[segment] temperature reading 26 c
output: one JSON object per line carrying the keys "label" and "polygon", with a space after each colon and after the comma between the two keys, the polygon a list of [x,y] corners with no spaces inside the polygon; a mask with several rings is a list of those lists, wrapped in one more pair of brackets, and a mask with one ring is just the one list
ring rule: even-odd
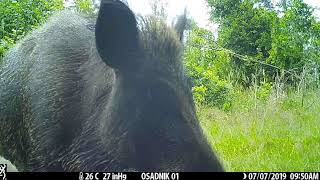
{"label": "temperature reading 26 c", "polygon": [[86,173],[80,172],[79,175],[79,180],[99,180],[99,176],[98,178],[99,173]]}

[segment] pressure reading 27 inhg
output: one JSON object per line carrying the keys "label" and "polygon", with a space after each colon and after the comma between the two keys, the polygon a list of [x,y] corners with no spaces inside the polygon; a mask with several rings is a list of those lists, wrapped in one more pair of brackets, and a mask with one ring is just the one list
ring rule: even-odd
{"label": "pressure reading 27 inhg", "polygon": [[80,172],[79,175],[79,180],[125,180],[127,179],[127,175],[124,173],[92,173]]}

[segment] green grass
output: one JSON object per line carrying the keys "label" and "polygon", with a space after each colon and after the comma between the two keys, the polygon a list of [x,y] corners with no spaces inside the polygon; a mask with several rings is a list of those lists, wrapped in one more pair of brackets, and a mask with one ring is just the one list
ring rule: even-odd
{"label": "green grass", "polygon": [[299,93],[290,93],[280,98],[275,98],[272,94],[267,101],[260,101],[255,98],[254,93],[249,91],[243,92],[238,91],[235,97],[233,107],[230,112],[225,112],[216,108],[204,107],[202,106],[198,107],[198,114],[200,122],[210,142],[226,168],[227,171],[320,171],[320,92],[310,92],[302,97]]}

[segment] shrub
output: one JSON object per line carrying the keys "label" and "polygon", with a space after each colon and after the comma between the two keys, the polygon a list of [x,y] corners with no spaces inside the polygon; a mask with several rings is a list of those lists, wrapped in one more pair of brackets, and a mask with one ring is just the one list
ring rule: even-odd
{"label": "shrub", "polygon": [[214,106],[227,110],[231,108],[232,91],[232,87],[230,83],[223,79],[219,77],[222,76],[223,78],[228,70],[229,55],[225,53],[214,49],[213,36],[211,32],[201,28],[195,27],[188,33],[188,39],[186,43],[184,58],[188,76],[191,78],[192,82],[193,89],[193,93],[196,103],[205,105]]}

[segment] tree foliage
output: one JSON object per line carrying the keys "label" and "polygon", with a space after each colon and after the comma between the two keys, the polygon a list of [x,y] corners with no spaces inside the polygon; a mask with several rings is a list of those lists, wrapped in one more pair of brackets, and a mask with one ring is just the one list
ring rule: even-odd
{"label": "tree foliage", "polygon": [[[49,1],[45,0],[18,0],[20,1],[12,0],[2,0],[0,3],[0,63],[3,56],[6,51],[11,47],[20,39],[26,35],[29,32],[34,29],[47,20],[48,17],[55,11],[61,10],[65,9],[64,4],[64,0],[53,0]],[[90,16],[94,14],[95,10],[94,6],[91,0],[75,0],[74,2],[75,6],[73,8],[77,11]]]}
{"label": "tree foliage", "polygon": [[[290,0],[282,1],[278,4],[274,4],[269,0],[207,0],[208,4],[211,8],[211,20],[219,24],[218,37],[214,39],[212,32],[193,25],[192,30],[189,32],[185,46],[185,63],[189,77],[192,79],[193,93],[196,101],[203,104],[212,105],[227,109],[231,106],[233,95],[233,91],[236,86],[256,89],[257,98],[261,100],[266,100],[279,76],[287,78],[286,82],[290,85],[299,84],[302,78],[311,77],[319,82],[320,46],[320,24],[313,15],[313,9],[301,0]],[[303,73],[303,77],[299,76]]]}
{"label": "tree foliage", "polygon": [[[241,75],[233,78],[239,78],[243,85],[248,86],[252,80],[250,77],[254,74],[260,73],[260,79],[266,79],[269,81],[273,81],[276,75],[281,71],[293,71],[298,74],[302,71],[304,67],[310,63],[319,63],[319,43],[318,23],[313,15],[313,9],[301,0],[284,0],[276,5],[272,4],[270,0],[224,0],[220,1],[216,0],[208,0],[208,3],[211,8],[211,16],[213,21],[220,24],[218,39],[218,45],[231,50],[238,54],[252,58],[261,63],[244,61],[238,57],[232,57],[232,64],[234,70],[240,72]],[[265,64],[269,64],[273,66],[266,66]],[[271,67],[274,66],[279,68]]]}
{"label": "tree foliage", "polygon": [[8,49],[18,40],[30,31],[45,21],[48,16],[55,10],[59,10],[63,9],[63,0],[54,0],[50,1],[44,0],[18,0],[20,1],[12,0],[2,0],[0,3],[0,61],[1,63],[1,58]]}

